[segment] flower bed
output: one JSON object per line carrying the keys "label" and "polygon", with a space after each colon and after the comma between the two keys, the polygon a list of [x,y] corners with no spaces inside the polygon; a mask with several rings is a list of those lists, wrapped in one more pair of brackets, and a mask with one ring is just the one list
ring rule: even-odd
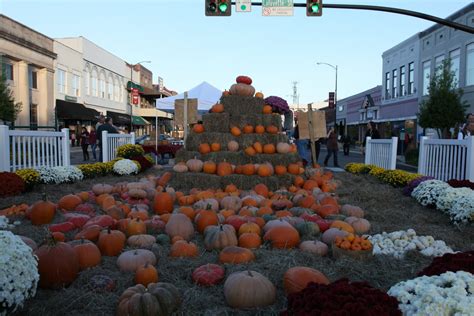
{"label": "flower bed", "polygon": [[471,315],[474,310],[474,276],[470,273],[462,271],[456,272],[447,272],[437,276],[423,276],[411,280],[400,282],[389,289],[388,294],[398,299],[400,310],[406,315]]}
{"label": "flower bed", "polygon": [[421,183],[413,190],[412,195],[421,205],[435,207],[439,210],[449,215],[451,219],[454,223],[466,223],[474,221],[474,191],[468,188],[453,188],[448,184],[442,181],[436,180],[428,180]]}
{"label": "flower bed", "polygon": [[406,231],[398,231],[390,233],[383,232],[382,234],[377,234],[372,236],[368,236],[368,238],[373,244],[373,254],[376,255],[380,254],[391,255],[399,259],[403,258],[408,251],[420,251],[420,253],[426,256],[439,256],[448,253],[453,253],[452,249],[446,245],[444,241],[440,240],[436,240],[431,236],[417,236],[415,231],[411,228]]}
{"label": "flower bed", "polygon": [[350,163],[345,166],[346,171],[356,174],[368,174],[375,177],[383,182],[390,184],[395,187],[403,187],[403,193],[416,199],[421,205],[435,208],[449,215],[452,222],[456,224],[472,222],[474,219],[474,192],[470,187],[470,182],[450,180],[450,182],[459,187],[453,187],[444,181],[435,180],[431,177],[424,176],[400,170],[388,170],[372,165],[367,165],[359,163]]}
{"label": "flower bed", "polygon": [[458,271],[463,271],[468,272],[474,274],[474,251],[469,251],[467,252],[460,252],[452,254],[449,253],[439,257],[434,258],[431,264],[420,272],[418,275],[419,276],[427,275],[425,276],[439,275],[449,271],[455,272]]}

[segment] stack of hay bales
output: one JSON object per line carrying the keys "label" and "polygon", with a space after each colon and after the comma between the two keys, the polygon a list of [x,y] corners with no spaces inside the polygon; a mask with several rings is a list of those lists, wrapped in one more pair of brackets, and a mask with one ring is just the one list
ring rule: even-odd
{"label": "stack of hay bales", "polygon": [[[275,144],[282,142],[289,143],[288,137],[283,133],[273,134],[266,133],[262,134],[243,134],[237,137],[230,133],[231,127],[236,126],[242,130],[244,126],[248,124],[253,126],[260,125],[266,126],[275,125],[281,132],[282,124],[281,114],[263,114],[264,100],[260,98],[232,95],[221,97],[220,103],[224,106],[224,113],[210,113],[202,115],[202,120],[205,132],[197,134],[191,131],[186,140],[185,147],[177,153],[175,162],[185,162],[190,159],[197,158],[203,161],[211,160],[217,163],[226,161],[234,165],[242,165],[252,163],[256,164],[270,162],[273,166],[280,165],[287,166],[291,163],[299,162],[300,158],[297,153],[279,154],[258,154],[254,156],[249,156],[244,153],[244,149],[258,141],[262,144]],[[250,176],[238,174],[223,177],[201,173],[185,172],[187,173],[175,173],[170,183],[174,188],[181,190],[188,190],[192,188],[223,188],[228,184],[234,184],[241,189],[247,190],[252,188],[259,183],[264,183],[272,190],[290,186],[293,182],[294,176],[289,174],[277,176],[261,177],[257,175]],[[199,153],[198,148],[201,143],[220,143],[221,151],[203,155]],[[231,139],[239,143],[239,151],[235,152],[228,151],[227,146]]]}

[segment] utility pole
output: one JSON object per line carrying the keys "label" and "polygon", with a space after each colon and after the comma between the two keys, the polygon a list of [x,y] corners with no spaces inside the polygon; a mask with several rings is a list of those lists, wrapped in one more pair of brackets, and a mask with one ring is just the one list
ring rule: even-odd
{"label": "utility pole", "polygon": [[297,86],[298,82],[296,81],[294,81],[292,82],[293,86],[293,93],[292,97],[293,99],[293,104],[296,104],[297,106],[297,110],[299,110],[299,96],[297,92]]}

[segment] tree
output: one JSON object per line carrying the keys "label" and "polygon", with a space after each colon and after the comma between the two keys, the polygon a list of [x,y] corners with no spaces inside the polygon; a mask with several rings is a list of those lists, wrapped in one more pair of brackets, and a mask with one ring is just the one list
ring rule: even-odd
{"label": "tree", "polygon": [[439,138],[447,138],[449,129],[457,124],[462,122],[465,118],[465,112],[468,105],[461,101],[463,90],[456,87],[455,73],[451,71],[451,63],[450,59],[445,59],[442,64],[437,70],[430,82],[428,90],[429,93],[428,98],[421,103],[419,112],[417,115],[419,121],[419,125],[423,128],[431,128],[436,129]]}
{"label": "tree", "polygon": [[8,86],[6,82],[6,77],[0,74],[0,121],[9,122],[14,122],[16,119],[22,108],[21,103],[16,103]]}

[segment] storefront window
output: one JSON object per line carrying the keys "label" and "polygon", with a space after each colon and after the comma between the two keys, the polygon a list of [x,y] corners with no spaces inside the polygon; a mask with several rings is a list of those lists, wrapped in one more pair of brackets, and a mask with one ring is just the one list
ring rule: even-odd
{"label": "storefront window", "polygon": [[459,77],[460,57],[460,49],[456,49],[456,50],[450,52],[449,57],[450,55],[451,65],[451,69],[450,69],[454,74],[455,79],[455,83],[456,87],[459,87]]}
{"label": "storefront window", "polygon": [[428,95],[429,89],[430,77],[430,73],[431,61],[427,61],[423,63],[423,95]]}

